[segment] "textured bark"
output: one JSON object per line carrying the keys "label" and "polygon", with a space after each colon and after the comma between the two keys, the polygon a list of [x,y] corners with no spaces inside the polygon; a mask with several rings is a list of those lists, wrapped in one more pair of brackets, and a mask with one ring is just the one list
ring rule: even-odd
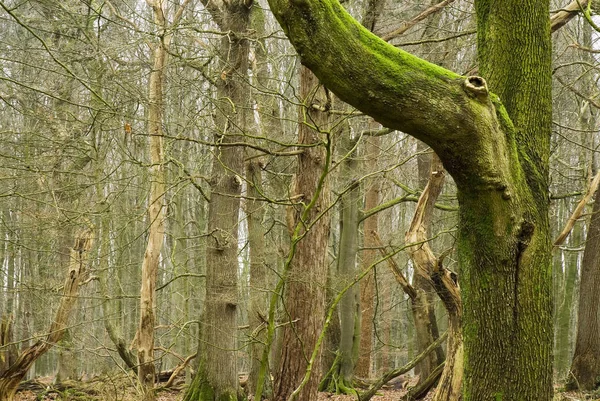
{"label": "textured bark", "polygon": [[[442,267],[442,259],[438,259],[433,253],[427,241],[435,203],[442,189],[445,173],[438,162],[433,162],[429,181],[419,199],[411,225],[405,236],[406,245],[413,244],[407,250],[415,265],[416,274],[423,279],[428,281],[430,286],[434,289],[442,301],[448,313],[448,327],[447,356],[441,376],[433,397],[433,401],[454,401],[460,398],[462,388],[463,366],[463,341],[461,328],[462,320],[462,302],[456,275]],[[436,366],[431,370],[430,375],[434,373]]]}
{"label": "textured bark", "polygon": [[[462,303],[456,276],[441,265],[442,261],[435,257],[428,244],[427,230],[431,223],[433,207],[442,188],[444,177],[444,170],[433,168],[429,182],[421,195],[410,227],[406,234],[407,251],[414,263],[416,275],[431,288],[435,291],[442,301],[448,313],[449,325],[447,347],[448,356],[446,361],[433,399],[437,401],[456,401],[461,392],[463,369],[463,343],[461,330],[462,312]],[[430,317],[428,306],[428,295],[421,288],[410,285],[400,269],[391,257],[387,260],[397,281],[409,298],[411,303],[411,310],[415,324],[419,352],[422,354],[436,342],[432,335]],[[419,379],[419,384],[431,386],[431,381],[439,376],[439,367],[443,362],[436,364],[437,356],[434,351],[421,358],[417,366],[421,365],[420,374],[427,375]],[[376,233],[372,233],[384,257],[386,252]],[[416,388],[422,388],[418,384]]]}
{"label": "textured bark", "polygon": [[[263,363],[262,356],[269,351],[267,344],[267,322],[270,288],[273,278],[272,272],[276,271],[281,259],[278,252],[267,252],[266,248],[275,241],[271,240],[268,246],[264,228],[261,224],[266,215],[267,220],[283,219],[277,215],[284,208],[265,208],[265,203],[259,200],[263,195],[263,180],[270,179],[268,186],[274,189],[276,194],[283,194],[290,187],[279,177],[262,175],[262,159],[257,159],[258,152],[250,154],[250,161],[246,168],[249,199],[247,205],[250,257],[250,302],[249,319],[252,341],[250,352],[250,369],[248,381],[248,393],[260,398],[270,399],[272,392],[272,382],[269,366],[276,366],[275,357],[264,361],[266,365],[261,369]],[[273,89],[272,75],[269,69],[269,48],[265,40],[268,36],[266,18],[266,10],[260,7],[252,7],[250,15],[250,23],[258,38],[259,44],[254,48],[255,60],[252,66],[256,84],[253,88],[253,98],[260,117],[259,135],[266,138],[276,138],[282,131],[278,99],[271,95]],[[286,236],[282,228],[270,227],[271,237],[284,242]],[[280,160],[269,160],[271,170]],[[277,346],[271,346],[271,352],[277,355]]]}
{"label": "textured bark", "polygon": [[[490,87],[501,99],[514,125],[517,157],[523,171],[508,181],[514,188],[507,202],[499,202],[491,197],[475,199],[466,190],[459,193],[461,205],[461,267],[465,312],[464,324],[466,401],[499,398],[503,400],[526,399],[546,400],[552,398],[552,276],[548,213],[548,158],[552,116],[550,24],[545,17],[549,12],[549,2],[540,0],[525,3],[511,0],[494,7],[490,1],[480,1],[475,4],[478,17],[478,45],[480,68]],[[484,224],[487,216],[491,217],[490,225]],[[498,241],[497,234],[503,232],[505,236]],[[507,53],[524,55],[516,58]]]}
{"label": "textured bark", "polygon": [[[243,152],[240,147],[222,146],[215,149],[212,168],[211,195],[208,216],[208,231],[212,237],[208,238],[205,311],[202,320],[198,370],[184,397],[185,401],[232,401],[238,398],[237,345],[238,273],[238,226],[242,180],[237,176],[243,174],[244,168]],[[244,86],[247,79],[249,44],[247,38],[251,1],[238,0],[219,4],[209,1],[205,4],[220,29],[232,33],[221,38],[220,53],[220,76],[217,81],[217,103],[215,116],[216,142],[225,144],[240,141],[245,129],[249,107],[249,100]]]}
{"label": "textured bark", "polygon": [[580,388],[586,390],[592,390],[600,386],[600,334],[600,291],[597,291],[600,287],[600,189],[596,189],[595,202],[593,208],[592,217],[590,222],[581,270],[577,332],[574,354],[571,369],[571,376],[568,382],[567,389],[573,389]]}
{"label": "textured bark", "polygon": [[480,77],[463,77],[419,59],[382,41],[355,22],[335,0],[269,0],[270,6],[306,66],[310,68],[326,86],[341,98],[390,128],[399,129],[422,140],[434,149],[457,184],[460,208],[459,219],[458,254],[463,276],[461,283],[464,299],[465,401],[550,400],[552,392],[552,321],[550,245],[548,217],[548,162],[552,115],[551,100],[551,56],[549,10],[548,1],[476,1],[480,70],[498,96],[489,93],[486,81]]}
{"label": "textured bark", "polygon": [[[277,371],[273,400],[278,401],[286,401],[294,399],[305,401],[316,400],[321,365],[319,358],[310,366],[308,362],[315,346],[325,317],[325,287],[327,279],[326,261],[329,232],[329,218],[323,214],[328,204],[328,185],[324,172],[328,170],[329,156],[329,140],[309,126],[313,124],[327,132],[328,127],[326,114],[310,109],[299,110],[301,120],[299,128],[299,143],[306,144],[320,143],[320,146],[305,149],[298,158],[298,171],[294,185],[296,194],[302,194],[302,203],[297,205],[294,222],[295,229],[292,238],[291,260],[289,270],[286,274],[283,301],[285,325],[283,331],[281,358]],[[324,90],[314,75],[304,67],[300,73],[300,96],[306,106],[321,102],[323,107],[327,101],[322,98]],[[308,369],[312,369],[308,382],[302,382]],[[295,390],[302,384],[300,391]]]}
{"label": "textured bark", "polygon": [[55,317],[50,327],[48,335],[23,351],[9,368],[0,375],[0,400],[7,401],[12,401],[20,383],[36,360],[56,344],[63,336],[68,327],[69,319],[78,297],[80,283],[86,267],[88,254],[93,242],[93,234],[91,229],[85,229],[79,233],[70,252],[70,258],[68,272],[63,288],[63,295]]}
{"label": "textured bark", "polygon": [[[143,400],[150,401],[155,400],[154,391],[155,372],[154,355],[155,298],[155,290],[161,251],[164,237],[165,201],[165,184],[163,136],[162,128],[163,108],[163,89],[166,69],[168,44],[164,38],[153,46],[152,51],[153,66],[148,83],[149,87],[148,121],[147,126],[150,144],[151,175],[151,187],[149,197],[148,218],[150,223],[147,243],[142,264],[140,298],[140,317],[137,334],[138,378],[142,387]],[[163,36],[167,27],[163,7],[163,0],[147,0],[148,4],[152,7],[155,23]]]}

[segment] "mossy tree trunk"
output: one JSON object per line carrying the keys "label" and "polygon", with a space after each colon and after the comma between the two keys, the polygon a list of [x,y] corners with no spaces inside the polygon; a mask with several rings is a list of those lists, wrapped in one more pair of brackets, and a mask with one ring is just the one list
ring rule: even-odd
{"label": "mossy tree trunk", "polygon": [[271,8],[305,64],[334,93],[388,127],[401,130],[422,140],[433,148],[457,184],[460,207],[458,248],[464,309],[465,378],[464,397],[466,401],[550,400],[552,393],[552,313],[550,248],[548,214],[548,162],[552,115],[551,100],[551,60],[549,2],[544,0],[495,2],[483,0],[475,1],[478,23],[478,48],[480,71],[484,77],[463,77],[417,58],[382,41],[353,20],[335,0],[269,0]]}

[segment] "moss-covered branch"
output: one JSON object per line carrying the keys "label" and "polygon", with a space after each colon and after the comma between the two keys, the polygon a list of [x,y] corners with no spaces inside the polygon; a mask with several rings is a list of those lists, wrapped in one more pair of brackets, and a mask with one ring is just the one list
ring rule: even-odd
{"label": "moss-covered branch", "polygon": [[485,81],[479,77],[463,77],[392,46],[370,32],[352,18],[336,0],[269,0],[270,7],[300,56],[302,63],[312,70],[322,83],[343,100],[370,115],[388,128],[399,129],[424,141],[434,149],[459,185],[501,187],[506,185],[507,165],[497,162],[513,151],[505,139],[513,140],[512,126],[498,99],[488,93]]}

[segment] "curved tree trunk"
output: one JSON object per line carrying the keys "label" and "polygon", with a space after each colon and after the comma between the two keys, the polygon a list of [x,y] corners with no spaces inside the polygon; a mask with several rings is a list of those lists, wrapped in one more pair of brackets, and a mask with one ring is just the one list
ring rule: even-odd
{"label": "curved tree trunk", "polygon": [[[445,172],[439,162],[433,162],[431,168],[430,179],[419,199],[411,225],[405,236],[406,245],[409,245],[408,252],[415,265],[416,274],[430,286],[434,289],[442,301],[448,313],[448,327],[447,356],[441,376],[433,398],[434,401],[454,401],[459,399],[462,388],[463,366],[463,340],[461,328],[462,320],[462,303],[456,275],[442,267],[443,258],[436,258],[428,244],[428,233],[430,229],[434,206],[443,186]],[[432,374],[437,366],[430,369]],[[424,382],[427,377],[421,378]]]}
{"label": "curved tree trunk", "polygon": [[352,19],[336,0],[269,0],[270,6],[306,66],[310,68],[325,85],[342,99],[370,115],[387,127],[401,130],[422,140],[433,148],[457,184],[460,208],[458,247],[464,308],[465,383],[464,396],[466,401],[526,400],[547,401],[552,397],[552,312],[550,246],[548,215],[548,161],[552,117],[549,1],[543,0],[494,2],[489,0],[475,1],[478,23],[478,48],[480,70],[499,97],[489,92],[486,81],[480,77],[463,77],[419,59],[382,41]]}
{"label": "curved tree trunk", "polygon": [[48,335],[23,351],[9,368],[0,375],[0,401],[12,401],[20,383],[36,360],[61,340],[68,326],[70,316],[79,294],[79,286],[85,271],[88,254],[92,246],[93,236],[91,229],[85,229],[77,235],[70,253],[68,274],[63,287],[63,295],[55,317],[50,327]]}

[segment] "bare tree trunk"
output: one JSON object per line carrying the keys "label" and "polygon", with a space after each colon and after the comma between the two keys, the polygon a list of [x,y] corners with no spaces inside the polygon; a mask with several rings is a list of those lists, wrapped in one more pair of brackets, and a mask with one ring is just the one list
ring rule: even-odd
{"label": "bare tree trunk", "polygon": [[433,207],[438,196],[441,191],[444,179],[444,171],[439,162],[432,164],[431,177],[418,202],[414,217],[410,227],[405,237],[406,244],[411,246],[407,249],[415,265],[415,271],[434,288],[447,309],[449,318],[449,332],[447,346],[447,357],[442,374],[433,399],[435,401],[453,401],[458,400],[461,394],[463,371],[463,344],[461,328],[462,310],[462,303],[456,275],[442,267],[443,258],[436,258],[428,244],[428,228],[431,223]]}
{"label": "bare tree trunk", "polygon": [[164,239],[165,197],[165,185],[163,131],[164,85],[168,56],[168,50],[172,36],[168,31],[176,26],[189,0],[184,1],[177,10],[170,28],[167,24],[164,0],[147,0],[148,5],[152,8],[155,23],[159,32],[159,41],[152,46],[153,58],[153,66],[149,81],[148,130],[150,139],[151,181],[151,188],[149,198],[148,216],[150,224],[147,244],[142,265],[142,275],[140,295],[140,319],[137,333],[138,347],[138,378],[141,384],[145,401],[154,401],[155,362],[154,353],[155,299],[155,291],[159,261]]}
{"label": "bare tree trunk", "polygon": [[[417,274],[414,279],[414,285],[419,295],[414,299],[412,304],[417,344],[417,354],[423,351],[439,337],[439,333],[435,311],[435,305],[436,295],[430,279]],[[425,188],[429,182],[432,171],[438,171],[443,174],[443,167],[440,160],[432,151],[425,153],[428,147],[419,141],[416,148],[419,152],[418,158],[419,188]],[[437,347],[435,353],[431,353],[418,364],[415,369],[415,374],[419,376],[419,383],[423,383],[444,360],[444,353],[441,347]],[[428,209],[424,211],[431,219],[435,202],[443,186],[443,182],[430,189],[429,200],[424,207]],[[431,236],[431,220],[425,226],[425,239]],[[432,194],[431,190],[437,192]]]}
{"label": "bare tree trunk", "polygon": [[[148,218],[150,223],[147,244],[142,265],[142,272],[140,296],[140,318],[137,335],[138,369],[138,377],[142,387],[144,401],[154,400],[154,393],[153,389],[155,380],[154,349],[155,304],[155,291],[158,268],[164,236],[165,190],[164,157],[162,124],[163,108],[163,83],[167,58],[166,46],[164,39],[154,45],[153,52],[153,66],[149,82],[148,131],[150,143],[151,177],[151,188],[149,198]],[[149,1],[148,4],[152,7],[156,24],[159,30],[164,33],[166,24],[162,0]]]}
{"label": "bare tree trunk", "polygon": [[88,228],[78,234],[70,251],[70,258],[68,274],[63,287],[63,295],[56,315],[47,336],[26,349],[19,355],[15,363],[0,375],[0,401],[12,401],[19,384],[35,361],[57,343],[61,339],[68,327],[69,319],[79,293],[79,285],[84,274],[88,253],[92,245],[93,239],[93,232]]}
{"label": "bare tree trunk", "polygon": [[[311,128],[314,125],[327,133],[327,115],[319,111],[312,110],[311,105],[320,102],[322,107],[327,107],[327,100],[322,97],[324,89],[313,74],[306,67],[301,67],[300,78],[300,95],[307,109],[300,109],[299,144],[321,144],[304,150],[298,157],[298,171],[295,182],[295,193],[302,196],[302,202],[298,204],[294,219],[289,266],[285,276],[283,300],[286,321],[283,330],[282,353],[277,372],[273,399],[277,401],[285,401],[296,399],[303,401],[311,401],[316,400],[321,365],[319,357],[311,366],[308,362],[315,346],[325,318],[325,287],[327,279],[326,261],[329,232],[329,219],[325,213],[328,205],[328,186],[326,177],[330,156],[330,145],[329,138],[323,138],[324,134]],[[302,380],[307,370],[311,370],[310,379],[305,384]]]}

